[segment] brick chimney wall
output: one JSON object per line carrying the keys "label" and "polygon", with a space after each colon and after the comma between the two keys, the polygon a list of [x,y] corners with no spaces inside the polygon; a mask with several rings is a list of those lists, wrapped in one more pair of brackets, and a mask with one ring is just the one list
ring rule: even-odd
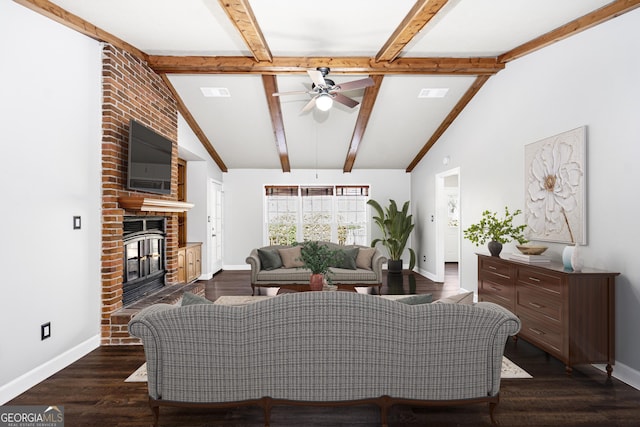
{"label": "brick chimney wall", "polygon": [[[102,128],[103,132],[102,147],[102,247],[101,260],[102,306],[101,323],[102,345],[112,345],[138,343],[139,341],[129,336],[126,324],[113,323],[112,314],[122,308],[122,288],[124,264],[123,219],[125,215],[138,215],[138,212],[127,212],[118,205],[118,197],[137,195],[159,199],[177,200],[177,108],[175,100],[163,81],[145,62],[118,48],[105,43],[103,50],[103,91]],[[134,119],[173,141],[172,166],[172,195],[159,195],[127,191],[126,186],[129,123],[130,119]],[[176,214],[159,212],[148,213],[167,217],[166,250],[167,284],[177,283],[178,220]]]}

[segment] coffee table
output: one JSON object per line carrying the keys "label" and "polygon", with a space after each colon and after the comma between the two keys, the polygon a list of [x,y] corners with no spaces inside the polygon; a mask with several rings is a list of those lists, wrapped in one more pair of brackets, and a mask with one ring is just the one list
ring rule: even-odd
{"label": "coffee table", "polygon": [[[214,302],[214,304],[232,306],[243,306],[275,297],[273,296],[231,296],[227,295],[218,297]],[[381,298],[389,299],[394,300],[404,298],[410,295],[380,295]]]}
{"label": "coffee table", "polygon": [[[258,292],[260,292],[260,288],[278,288],[281,290],[286,290],[298,292],[302,292],[311,291],[311,290],[308,284],[288,284],[270,283],[268,284],[251,284],[252,288],[252,295],[255,295],[255,289],[258,288]],[[360,288],[377,287],[379,296],[381,292],[382,283],[378,284],[337,284],[337,291],[348,291],[357,292],[356,288]],[[271,292],[267,291],[267,295],[271,295]]]}

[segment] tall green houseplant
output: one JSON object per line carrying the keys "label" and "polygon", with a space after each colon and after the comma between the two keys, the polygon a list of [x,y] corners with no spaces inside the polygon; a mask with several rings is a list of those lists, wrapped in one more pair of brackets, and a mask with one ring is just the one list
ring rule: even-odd
{"label": "tall green houseplant", "polygon": [[[383,238],[377,238],[372,241],[371,246],[374,247],[379,242],[388,249],[390,261],[400,261],[410,235],[414,227],[411,214],[409,214],[409,201],[405,202],[401,210],[398,210],[395,200],[389,200],[389,206],[383,209],[381,205],[376,201],[372,199],[366,203],[374,208],[377,214],[373,216],[373,220],[378,226],[383,234]],[[408,248],[410,255],[409,269],[412,270],[415,265],[416,256],[413,248]]]}

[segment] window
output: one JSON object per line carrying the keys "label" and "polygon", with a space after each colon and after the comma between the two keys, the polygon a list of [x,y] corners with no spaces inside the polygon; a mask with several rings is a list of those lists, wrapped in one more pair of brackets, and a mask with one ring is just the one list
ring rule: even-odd
{"label": "window", "polygon": [[368,245],[369,237],[369,219],[367,214],[368,186],[265,186],[265,227],[268,244],[290,244],[296,241],[313,240],[320,240],[337,242],[341,244],[353,244]]}

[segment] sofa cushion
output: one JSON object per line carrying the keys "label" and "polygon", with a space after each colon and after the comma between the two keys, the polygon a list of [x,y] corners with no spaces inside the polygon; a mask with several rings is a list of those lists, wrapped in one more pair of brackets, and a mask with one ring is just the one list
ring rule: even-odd
{"label": "sofa cushion", "polygon": [[258,255],[260,259],[262,269],[267,270],[272,270],[283,266],[282,260],[278,251],[276,250],[263,248],[261,249],[257,249]]}
{"label": "sofa cushion", "polygon": [[359,248],[359,250],[356,259],[356,267],[369,270],[372,270],[372,258],[376,251],[376,248]]}
{"label": "sofa cushion", "polygon": [[198,304],[213,304],[213,302],[209,300],[204,297],[194,294],[190,292],[184,292],[183,295],[182,299],[181,306],[184,306]]}
{"label": "sofa cushion", "polygon": [[473,304],[473,300],[474,292],[466,292],[458,294],[452,296],[440,299],[433,303],[448,303],[469,304]]}
{"label": "sofa cushion", "polygon": [[418,294],[412,295],[400,299],[396,299],[396,301],[404,304],[413,305],[427,304],[432,302],[432,294]]}
{"label": "sofa cushion", "polygon": [[356,260],[359,250],[358,246],[352,248],[338,249],[338,258],[336,264],[331,266],[344,269],[356,270]]}
{"label": "sofa cushion", "polygon": [[278,249],[282,262],[284,268],[296,268],[303,267],[304,264],[301,258],[301,246],[296,246],[289,248],[282,248]]}

